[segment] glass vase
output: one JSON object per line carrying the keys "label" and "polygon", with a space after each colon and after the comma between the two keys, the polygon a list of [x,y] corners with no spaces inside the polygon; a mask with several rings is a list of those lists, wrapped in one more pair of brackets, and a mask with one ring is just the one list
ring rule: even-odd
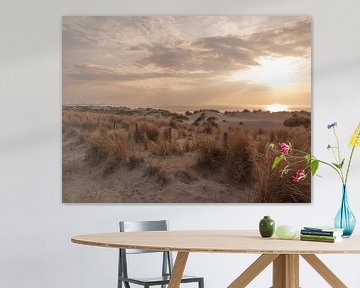
{"label": "glass vase", "polygon": [[343,233],[343,238],[347,238],[351,236],[353,232],[355,227],[356,221],[355,217],[350,208],[348,202],[347,189],[346,185],[343,185],[342,190],[342,199],[340,208],[335,218],[334,223],[335,227],[337,228],[341,228],[344,230]]}

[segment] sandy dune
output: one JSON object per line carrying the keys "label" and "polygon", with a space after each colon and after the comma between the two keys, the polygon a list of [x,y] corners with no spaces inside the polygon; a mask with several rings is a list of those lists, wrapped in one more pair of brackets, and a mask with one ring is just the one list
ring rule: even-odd
{"label": "sandy dune", "polygon": [[[277,113],[261,112],[229,112],[221,113],[213,110],[199,111],[195,113],[178,114],[163,110],[149,109],[132,109],[117,107],[75,106],[63,106],[63,202],[74,203],[84,202],[123,203],[155,203],[159,202],[168,203],[240,203],[257,201],[256,196],[257,183],[247,184],[236,183],[228,178],[223,166],[215,170],[211,168],[202,170],[197,167],[198,155],[195,148],[198,135],[222,145],[222,134],[229,129],[236,131],[258,131],[256,129],[276,129],[284,127],[283,123],[287,119],[302,114],[311,117],[308,113],[299,113],[281,112]],[[95,164],[88,160],[89,146],[96,133],[116,133],[121,136],[126,135],[126,157],[111,166],[111,172],[104,174],[109,165],[108,160],[100,160]],[[148,122],[158,126],[159,134],[153,142],[147,138],[140,143],[134,140],[134,133]],[[131,157],[141,159],[132,167]],[[166,136],[167,129],[170,129],[170,141]],[[256,134],[262,131],[252,133],[263,142]]]}

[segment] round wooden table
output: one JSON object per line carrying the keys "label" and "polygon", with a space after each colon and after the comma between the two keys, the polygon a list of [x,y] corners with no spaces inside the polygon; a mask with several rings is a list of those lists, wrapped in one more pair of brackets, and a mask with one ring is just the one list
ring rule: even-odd
{"label": "round wooden table", "polygon": [[331,254],[360,253],[360,237],[357,235],[338,243],[326,243],[299,241],[299,239],[287,240],[281,240],[274,238],[261,238],[256,230],[220,230],[208,231],[197,231],[133,232],[102,233],[76,236],[71,239],[73,243],[95,246],[117,248],[166,251],[174,251],[178,252],[168,288],[178,288],[190,252],[225,253],[263,254],[253,263],[236,279],[227,288],[238,288],[245,287],[270,264],[273,263],[273,288],[299,288],[299,258],[300,254],[332,287],[340,288],[347,287],[315,254]]}

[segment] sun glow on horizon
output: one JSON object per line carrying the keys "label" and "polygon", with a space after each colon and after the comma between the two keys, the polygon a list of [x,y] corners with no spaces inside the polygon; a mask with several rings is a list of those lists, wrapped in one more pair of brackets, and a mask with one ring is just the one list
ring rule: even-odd
{"label": "sun glow on horizon", "polygon": [[288,111],[288,106],[280,104],[269,104],[271,105],[267,105],[265,109],[270,112],[273,113],[275,112]]}

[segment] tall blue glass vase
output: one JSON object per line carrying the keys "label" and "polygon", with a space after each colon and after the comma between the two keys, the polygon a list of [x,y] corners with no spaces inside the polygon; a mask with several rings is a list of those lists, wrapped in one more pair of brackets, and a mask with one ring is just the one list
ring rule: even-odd
{"label": "tall blue glass vase", "polygon": [[340,228],[344,229],[343,236],[347,238],[351,236],[354,230],[356,224],[356,220],[354,215],[351,210],[348,203],[347,190],[347,189],[346,185],[343,185],[342,192],[342,197],[341,206],[335,218],[334,223],[336,228]]}

